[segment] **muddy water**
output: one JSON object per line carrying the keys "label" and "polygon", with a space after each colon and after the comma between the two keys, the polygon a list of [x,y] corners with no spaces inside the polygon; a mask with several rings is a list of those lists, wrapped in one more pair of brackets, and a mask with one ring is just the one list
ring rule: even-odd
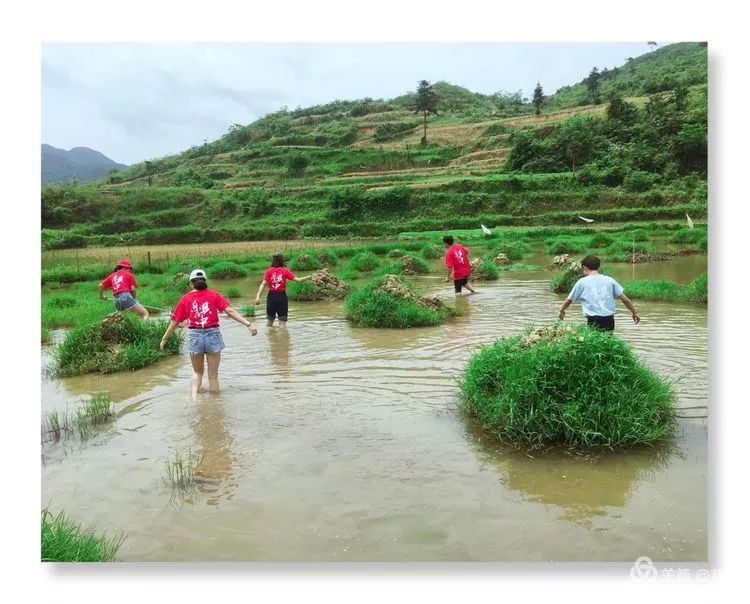
{"label": "muddy water", "polygon": [[[86,394],[107,389],[116,403],[117,418],[112,427],[83,444],[73,439],[43,448],[42,505],[50,502],[101,531],[128,535],[118,555],[122,560],[413,561],[631,561],[643,554],[655,560],[700,561],[707,558],[706,513],[707,315],[705,307],[638,302],[643,321],[635,327],[622,310],[616,329],[657,372],[676,381],[681,415],[676,446],[670,449],[643,449],[588,458],[566,454],[526,456],[493,443],[457,411],[456,380],[472,351],[481,344],[554,319],[562,298],[548,292],[548,273],[505,274],[498,282],[481,285],[481,294],[457,300],[464,315],[442,327],[398,331],[353,328],[341,318],[341,303],[291,303],[289,331],[269,330],[261,323],[256,338],[226,317],[221,325],[227,345],[221,365],[222,394],[188,400],[190,368],[186,354],[134,373],[42,381],[42,411],[73,406]],[[162,480],[165,460],[174,452],[206,451],[196,490],[175,496]],[[425,291],[453,296],[439,278],[416,279]],[[670,265],[684,283],[706,267]],[[247,303],[258,284],[245,281],[236,308]],[[580,320],[579,306],[569,310],[569,320]]]}

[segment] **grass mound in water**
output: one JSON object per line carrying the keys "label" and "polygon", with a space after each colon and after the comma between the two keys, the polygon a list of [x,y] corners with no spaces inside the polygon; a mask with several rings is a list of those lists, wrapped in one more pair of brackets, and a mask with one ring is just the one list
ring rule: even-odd
{"label": "grass mound in water", "polygon": [[295,271],[302,271],[317,270],[321,268],[321,264],[314,253],[305,253],[299,255],[292,260],[289,265],[290,270]]}
{"label": "grass mound in water", "polygon": [[59,376],[67,376],[93,372],[106,373],[127,370],[134,370],[148,365],[170,354],[179,354],[181,341],[177,331],[171,335],[163,352],[159,347],[160,341],[168,324],[166,321],[144,321],[133,315],[122,313],[112,313],[98,323],[84,326],[71,330],[56,350],[55,372]]}
{"label": "grass mound in water", "polygon": [[349,286],[343,281],[334,276],[326,267],[313,273],[310,280],[300,283],[289,281],[287,287],[288,297],[292,299],[306,301],[344,299],[349,291]]}
{"label": "grass mound in water", "polygon": [[46,562],[106,562],[113,561],[118,550],[124,540],[122,536],[110,539],[95,535],[93,530],[84,528],[70,519],[62,511],[54,516],[46,507],[41,514],[41,561]]}
{"label": "grass mound in water", "polygon": [[499,278],[499,270],[495,264],[482,258],[478,258],[470,262],[471,268],[470,280],[495,280]]}
{"label": "grass mound in water", "polygon": [[523,335],[498,340],[492,345],[484,347],[471,358],[459,383],[465,411],[477,417],[484,429],[508,443],[525,448],[623,446],[651,443],[670,436],[675,428],[675,395],[671,387],[638,359],[628,344],[613,334],[601,332],[583,325],[573,327],[558,325],[526,331]]}
{"label": "grass mound in water", "polygon": [[560,270],[550,281],[550,289],[556,293],[569,293],[577,281],[584,276],[581,264],[577,260],[563,265]]}
{"label": "grass mound in water", "polygon": [[426,274],[430,272],[428,263],[420,257],[413,255],[405,254],[400,257],[394,262],[383,267],[377,271],[376,275],[396,274],[399,275],[411,275]]}
{"label": "grass mound in water", "polygon": [[374,253],[367,251],[357,254],[351,258],[347,266],[348,269],[360,272],[369,272],[374,270],[381,265],[381,261]]}
{"label": "grass mound in water", "polygon": [[456,310],[447,306],[438,298],[420,295],[411,283],[396,275],[387,275],[374,280],[365,287],[350,294],[346,299],[344,306],[344,316],[358,326],[390,328],[404,328],[437,325],[458,314]]}

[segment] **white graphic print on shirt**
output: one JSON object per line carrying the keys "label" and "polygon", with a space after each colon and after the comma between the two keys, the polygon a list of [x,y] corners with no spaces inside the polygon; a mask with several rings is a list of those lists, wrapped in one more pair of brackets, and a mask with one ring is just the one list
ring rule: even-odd
{"label": "white graphic print on shirt", "polygon": [[275,291],[279,289],[283,284],[283,277],[281,273],[273,272],[275,273],[271,273],[270,280],[271,289]]}
{"label": "white graphic print on shirt", "polygon": [[115,275],[112,280],[113,286],[113,290],[120,290],[124,280],[124,277],[121,275]]}
{"label": "white graphic print on shirt", "polygon": [[191,317],[194,323],[198,324],[201,327],[205,327],[208,321],[208,315],[210,311],[208,302],[203,302],[199,307],[197,301],[193,301],[191,307]]}

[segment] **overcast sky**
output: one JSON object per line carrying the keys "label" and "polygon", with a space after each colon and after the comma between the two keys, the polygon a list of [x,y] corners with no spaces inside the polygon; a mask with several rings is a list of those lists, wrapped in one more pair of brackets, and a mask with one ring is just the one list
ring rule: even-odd
{"label": "overcast sky", "polygon": [[497,91],[519,91],[529,98],[538,80],[548,95],[563,86],[581,81],[593,67],[612,68],[649,51],[646,41],[633,43],[360,43],[163,43],[45,43],[42,47],[42,142],[65,149],[80,146],[92,147],[117,162],[130,164],[183,151],[191,146],[218,138],[234,123],[246,124],[285,105],[294,108],[324,103],[336,99],[391,98],[415,89],[419,80],[446,81],[486,95]]}

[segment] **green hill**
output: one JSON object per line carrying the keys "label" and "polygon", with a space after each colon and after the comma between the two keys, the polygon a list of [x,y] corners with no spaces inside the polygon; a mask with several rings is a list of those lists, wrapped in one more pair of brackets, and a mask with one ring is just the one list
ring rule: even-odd
{"label": "green hill", "polygon": [[580,105],[585,83],[566,87],[550,97],[537,117],[531,104],[519,94],[484,95],[444,82],[437,82],[438,114],[428,119],[427,144],[421,145],[422,118],[412,110],[415,92],[392,99],[337,100],[323,105],[272,113],[248,125],[233,125],[223,137],[176,155],[132,165],[93,185],[45,187],[42,192],[43,243],[44,247],[270,239],[329,236],[388,236],[399,232],[507,224],[573,224],[582,213],[596,213],[610,221],[682,217],[687,207],[693,217],[706,216],[706,48],[697,43],[681,43],[662,48],[600,76],[601,95],[621,94],[610,103]]}

